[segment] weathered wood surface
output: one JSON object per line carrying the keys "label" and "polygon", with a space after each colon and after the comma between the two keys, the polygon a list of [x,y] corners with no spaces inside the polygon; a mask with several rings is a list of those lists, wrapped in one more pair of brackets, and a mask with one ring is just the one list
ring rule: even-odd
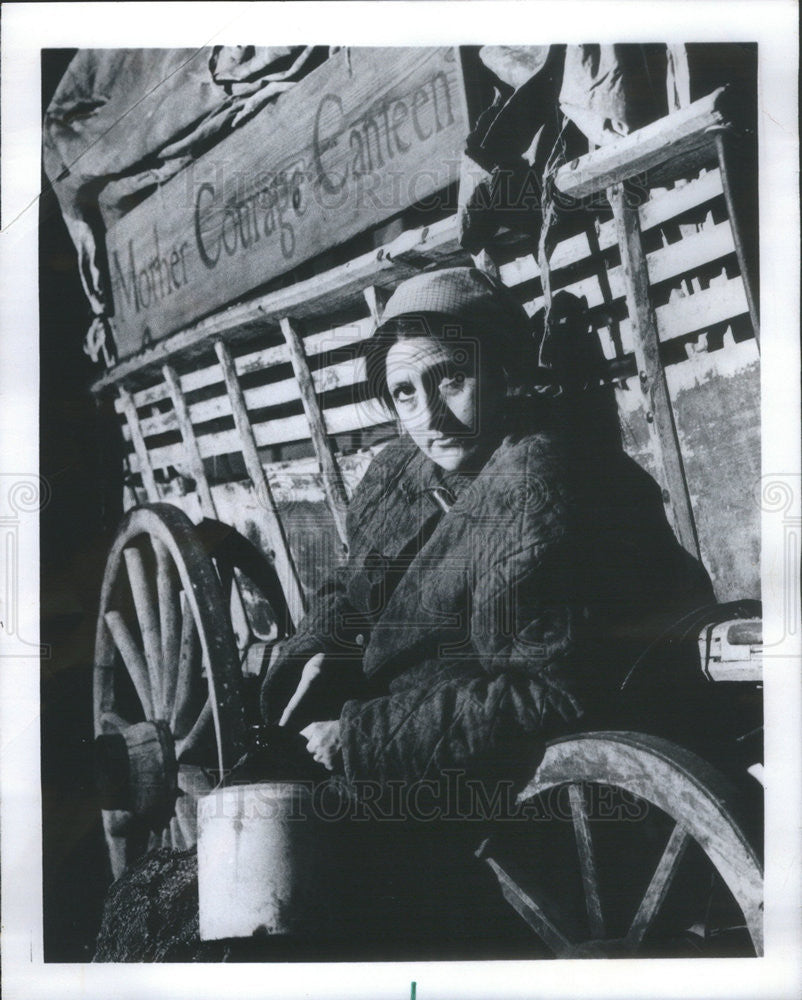
{"label": "weathered wood surface", "polygon": [[[755,339],[759,347],[760,339],[759,312],[757,248],[747,244],[748,237],[741,217],[743,210],[738,197],[739,179],[736,175],[739,166],[732,155],[731,146],[731,139],[723,129],[715,132],[715,141],[723,189],[733,233],[734,242],[742,277]],[[757,243],[757,231],[748,235]]]}
{"label": "weathered wood surface", "polygon": [[[739,280],[733,279],[724,290],[709,289],[683,300],[675,300],[657,310],[658,330],[662,339],[679,336],[744,311],[742,288]],[[667,281],[694,268],[732,254],[734,249],[729,226],[725,221],[647,255],[647,263],[651,284]],[[304,347],[308,356],[352,346],[371,334],[371,319],[361,321],[304,338]],[[573,293],[585,296],[591,308],[621,297],[626,290],[621,266],[604,273],[611,290],[605,297],[598,277],[593,276],[562,286]],[[258,410],[299,399],[298,382],[292,377],[244,391],[246,404],[250,410]],[[362,359],[354,358],[313,372],[313,379],[318,393],[358,383],[365,378]],[[286,345],[276,345],[243,356],[235,361],[238,375],[263,370],[289,360]],[[716,193],[716,185],[709,183],[706,175],[699,183],[678,189],[680,200],[674,191],[656,201],[657,206],[668,200],[682,211]],[[189,406],[192,419],[196,425],[230,414],[226,397],[216,397]],[[512,286],[537,277],[536,266],[530,256],[502,266],[502,278]],[[182,388],[185,394],[220,381],[216,364],[181,376]],[[141,422],[143,432],[149,436],[176,429],[176,415],[170,412],[144,418]],[[133,394],[137,407],[145,407],[162,399],[168,392],[162,383]],[[289,422],[276,425],[264,443],[277,443],[279,433],[290,435],[296,426],[303,432],[303,425],[289,417]],[[649,211],[650,201],[639,213],[653,225],[666,217],[666,211]],[[571,239],[574,250],[586,257],[590,254],[586,236]],[[604,224],[600,238],[606,247],[613,245],[614,233],[612,224]],[[625,349],[632,350],[629,323],[622,323],[622,341]],[[542,299],[538,297],[525,303],[530,312],[542,305]],[[368,286],[374,302],[384,291]],[[338,425],[344,430],[357,429],[341,419]],[[379,411],[374,417],[382,421],[386,417]]]}
{"label": "weathered wood surface", "polygon": [[443,189],[458,178],[461,149],[469,127],[461,68],[455,48],[343,49],[270,106],[131,211],[109,230],[106,241],[115,313],[113,330],[121,358],[240,297],[302,262]]}
{"label": "weathered wood surface", "polygon": [[241,441],[242,451],[247,471],[257,495],[260,499],[265,533],[270,541],[268,552],[272,558],[293,622],[297,624],[303,616],[305,609],[304,597],[271,489],[259,457],[246,404],[231,355],[225,342],[217,341],[215,348],[224,377],[232,412]]}
{"label": "weathered wood surface", "polygon": [[648,913],[645,908],[635,928],[638,934],[646,930],[645,917],[654,915],[652,890],[662,890],[663,875],[668,874],[682,849],[685,836],[693,837],[716,868],[742,910],[755,950],[760,956],[763,946],[762,865],[735,812],[735,797],[733,791],[716,771],[691,752],[656,737],[626,732],[597,732],[555,741],[549,745],[531,781],[518,797],[522,802],[562,785],[581,783],[599,783],[624,790],[660,809],[677,822],[676,832],[663,853],[663,863],[655,872],[656,878],[645,888],[644,900],[650,902]]}
{"label": "weathered wood surface", "polygon": [[254,334],[272,324],[277,327],[281,316],[292,315],[297,319],[335,313],[362,301],[363,289],[370,284],[395,286],[400,280],[420,272],[420,260],[454,259],[456,263],[465,263],[467,257],[458,245],[455,218],[450,217],[415,231],[414,250],[417,263],[407,264],[404,259],[409,253],[410,231],[399,237],[397,255],[394,242],[361,255],[327,271],[273,292],[252,296],[194,323],[151,347],[144,347],[133,357],[123,360],[93,384],[92,391],[97,393],[109,386],[180,353],[191,353],[219,336],[232,336],[243,330]]}
{"label": "weathered wood surface", "polygon": [[[168,358],[183,352],[189,352],[220,337],[276,326],[282,316],[291,315],[299,319],[333,313],[362,301],[365,289],[372,286],[385,293],[403,279],[419,271],[420,261],[465,264],[471,262],[459,246],[456,217],[451,216],[435,224],[406,232],[388,244],[314,277],[285,288],[240,302],[188,327],[119,364],[95,382],[92,390],[99,393],[110,385],[162,363]],[[639,209],[642,229],[647,230],[722,195],[719,170],[712,170],[682,187],[654,193]],[[591,256],[587,237],[581,234],[559,242],[550,259],[553,272],[579,263]],[[524,256],[500,267],[501,278],[511,287],[529,280],[539,281],[539,272],[529,252]],[[285,345],[279,344],[251,356],[254,366],[262,367],[288,359]],[[614,222],[602,223],[599,233],[600,248],[607,251],[616,243]],[[190,381],[183,387],[188,392],[204,383]],[[311,338],[305,338],[307,353],[312,355]],[[145,399],[134,393],[137,406],[144,405]],[[244,374],[243,358],[237,361],[239,374]],[[198,378],[200,373],[191,373],[186,379]],[[405,264],[406,259],[414,259],[416,264]]]}
{"label": "weathered wood surface", "polygon": [[[181,451],[186,455],[182,468],[188,463],[190,475],[194,479],[204,515],[217,520],[217,512],[195,432],[179,379],[173,367],[166,364],[161,371],[167,384],[182,437]],[[236,579],[232,583],[230,599],[232,624],[239,648],[245,648],[250,638],[250,631],[247,617]]]}
{"label": "weathered wood surface", "polygon": [[343,543],[347,543],[345,516],[348,500],[346,491],[330,440],[331,429],[327,427],[317,396],[316,389],[304,350],[302,339],[287,317],[281,319],[281,328],[288,347],[312,442],[317,457],[326,494],[332,516]]}
{"label": "weathered wood surface", "polygon": [[169,365],[165,365],[162,370],[165,382],[169,390],[177,425],[183,438],[181,448],[186,457],[183,467],[188,467],[190,474],[194,480],[204,513],[207,517],[216,518],[216,511],[188,407],[176,371]]}
{"label": "weathered wood surface", "polygon": [[568,789],[571,812],[583,886],[588,920],[592,938],[602,938],[606,932],[601,904],[594,847],[583,786],[578,784],[571,784]]}
{"label": "weathered wood surface", "polygon": [[623,185],[613,185],[608,194],[615,218],[627,296],[627,306],[633,333],[633,345],[642,390],[648,400],[647,420],[653,433],[652,439],[658,465],[679,540],[689,553],[699,558],[700,552],[693,512],[663,366],[660,358],[657,325],[649,291],[649,276],[646,258],[643,248],[637,208],[628,203]]}
{"label": "weathered wood surface", "polygon": [[139,470],[145,487],[148,500],[154,503],[160,499],[147,447],[145,443],[142,430],[135,403],[130,393],[124,386],[120,386],[115,404],[118,411],[124,414],[126,422],[125,429],[125,437],[133,443],[138,462]]}
{"label": "weathered wood surface", "polygon": [[711,130],[727,124],[724,102],[725,88],[720,89],[682,109],[644,127],[626,137],[591,152],[560,168],[556,175],[555,184],[559,192],[575,200],[600,194],[613,185],[644,175],[669,160],[677,162],[678,168],[684,156],[707,151],[715,158],[715,141]]}

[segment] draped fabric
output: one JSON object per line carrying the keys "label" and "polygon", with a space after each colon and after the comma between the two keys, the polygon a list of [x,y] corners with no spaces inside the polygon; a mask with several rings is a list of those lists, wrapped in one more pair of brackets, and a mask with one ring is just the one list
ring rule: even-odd
{"label": "draped fabric", "polygon": [[103,247],[105,230],[146,196],[305,75],[326,57],[327,49],[303,47],[222,47],[197,49],[86,49],[78,52],[69,65],[46,112],[43,127],[43,168],[55,189],[66,224],[78,254],[81,280],[93,312],[99,317],[111,311]]}

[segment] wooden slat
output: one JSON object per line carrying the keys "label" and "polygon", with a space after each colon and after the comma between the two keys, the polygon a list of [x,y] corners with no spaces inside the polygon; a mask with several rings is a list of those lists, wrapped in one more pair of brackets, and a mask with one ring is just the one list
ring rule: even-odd
{"label": "wooden slat", "polygon": [[164,365],[162,371],[169,390],[176,418],[183,440],[182,448],[186,456],[186,463],[194,480],[206,516],[216,519],[216,511],[188,408],[175,370],[169,365]]}
{"label": "wooden slat", "polygon": [[[366,318],[317,333],[304,338],[304,347],[308,357],[356,345],[371,335],[373,327],[372,318]],[[274,366],[291,363],[286,342],[279,345],[254,351],[234,359],[235,369],[239,377],[255,372],[261,372]],[[184,395],[220,382],[220,369],[216,363],[178,376]],[[169,390],[163,381],[155,385],[132,393],[134,405],[139,409],[169,399]],[[117,400],[114,405],[118,412],[122,412],[122,404]]]}
{"label": "wooden slat", "polygon": [[[703,331],[715,325],[746,314],[748,310],[742,280],[737,277],[686,297],[678,297],[655,310],[658,333],[662,343],[699,331]],[[632,325],[629,319],[623,319],[619,326],[622,348],[626,354],[633,351]],[[606,357],[612,361],[617,355],[606,327],[601,327],[599,331]]]}
{"label": "wooden slat", "polygon": [[670,160],[677,161],[678,168],[681,159],[700,150],[713,149],[714,139],[710,130],[726,124],[726,116],[722,107],[726,88],[720,88],[711,94],[621,139],[599,148],[563,166],[556,174],[555,185],[561,193],[573,199],[581,199],[601,192],[612,186],[643,175]]}
{"label": "wooden slat", "polygon": [[[324,410],[325,421],[330,435],[343,434],[380,425],[393,419],[380,400],[373,400],[369,409],[361,404],[352,404]],[[304,414],[253,425],[254,437],[259,448],[296,441],[310,440],[309,424]],[[203,458],[236,453],[240,450],[240,439],[235,429],[197,437],[198,448]],[[165,468],[171,466],[192,474],[187,454],[181,443],[153,448],[149,451],[150,461],[154,468]],[[130,459],[132,471],[138,471],[138,461],[133,454]],[[378,413],[386,414],[384,420],[377,417]]]}
{"label": "wooden slat", "polygon": [[318,460],[329,505],[334,521],[343,544],[347,544],[345,516],[348,500],[345,488],[328,435],[333,432],[327,428],[317,397],[315,386],[304,351],[302,339],[288,318],[282,317],[281,328],[290,351],[293,368],[298,384],[311,438]]}
{"label": "wooden slat", "polygon": [[742,232],[739,206],[736,192],[738,185],[738,178],[733,172],[739,169],[732,157],[730,137],[723,131],[719,130],[715,134],[716,149],[728,213],[732,228],[735,247],[744,284],[755,339],[759,348],[760,342],[759,315],[759,304],[757,292],[757,252],[745,243]]}
{"label": "wooden slat", "polygon": [[124,387],[120,385],[117,401],[122,412],[125,416],[129,439],[132,441],[138,461],[138,466],[148,500],[155,502],[160,499],[158,491],[138,415],[130,393]]}
{"label": "wooden slat", "polygon": [[[186,402],[175,370],[166,363],[161,370],[170,391],[172,401],[183,439],[183,447],[192,477],[195,481],[203,513],[208,517],[217,519],[216,507],[205,470]],[[250,631],[244,605],[235,579],[231,591],[231,613],[232,625],[240,648],[244,648],[249,638]]]}
{"label": "wooden slat", "polygon": [[668,494],[668,502],[674,515],[675,526],[680,542],[695,558],[701,558],[697,533],[668,389],[659,353],[659,338],[656,320],[650,297],[647,264],[643,250],[637,209],[632,207],[622,185],[613,185],[608,194],[616,222],[619,245],[626,284],[628,312],[632,326],[635,356],[642,388],[646,396],[650,435]]}
{"label": "wooden slat", "polygon": [[[712,169],[683,186],[653,195],[639,208],[641,231],[648,231],[723,195],[719,169]],[[550,258],[550,267],[552,272],[578,264],[593,254],[587,237],[583,232],[559,242]],[[539,269],[531,253],[502,265],[499,269],[503,282],[512,287],[523,281],[539,278]],[[616,245],[615,221],[607,220],[599,226],[598,244],[601,251],[606,251]]]}
{"label": "wooden slat", "polygon": [[224,342],[217,341],[215,348],[224,376],[234,418],[241,441],[242,451],[247,471],[260,502],[261,525],[272,549],[274,564],[292,621],[297,624],[305,613],[305,604],[302,589],[271,490],[259,457],[244,397],[230,352]]}
{"label": "wooden slat", "polygon": [[[254,411],[300,400],[300,392],[295,377],[242,391],[247,410]],[[365,379],[364,359],[352,359],[311,374],[317,394],[357,384]],[[194,426],[220,418],[233,416],[228,395],[221,395],[210,399],[188,405],[188,413]],[[140,420],[140,425],[143,434],[147,437],[179,429],[178,417],[173,410]]]}
{"label": "wooden slat", "polygon": [[[654,251],[646,256],[646,261],[650,285],[656,285],[733,254],[735,250],[729,222],[724,222]],[[605,296],[598,276],[592,275],[567,285],[553,284],[553,291],[564,290],[587,299],[589,308],[593,308],[611,300],[609,296]],[[606,279],[609,283],[612,300],[620,299],[626,294],[626,283],[623,269],[619,266],[606,271]],[[543,305],[543,298],[534,299],[537,308]],[[603,267],[601,260],[598,266]]]}

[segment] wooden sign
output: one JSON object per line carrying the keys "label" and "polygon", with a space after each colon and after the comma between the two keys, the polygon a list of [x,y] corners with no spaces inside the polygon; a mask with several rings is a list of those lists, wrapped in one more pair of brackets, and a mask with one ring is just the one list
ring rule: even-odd
{"label": "wooden sign", "polygon": [[152,342],[237,299],[310,258],[445,188],[458,178],[461,153],[469,129],[461,67],[455,48],[390,49],[343,49],[236,132],[193,163],[120,220],[107,233],[108,262],[115,311],[114,324],[119,357],[127,357]]}

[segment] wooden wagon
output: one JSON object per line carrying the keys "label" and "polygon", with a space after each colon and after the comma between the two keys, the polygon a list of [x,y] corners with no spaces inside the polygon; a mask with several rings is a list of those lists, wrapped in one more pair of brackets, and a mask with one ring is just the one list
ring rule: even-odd
{"label": "wooden wagon", "polygon": [[[105,783],[118,789],[103,818],[114,875],[149,845],[190,846],[196,841],[196,799],[223,779],[244,751],[248,725],[257,723],[255,686],[274,645],[297,623],[321,578],[344,558],[344,508],[374,454],[397,433],[387,410],[355,400],[365,376],[360,350],[397,282],[423,270],[470,262],[458,239],[460,152],[469,124],[472,90],[458,52],[447,50],[396,50],[389,62],[366,50],[340,51],[279,101],[121,219],[106,237],[115,303],[116,355],[92,390],[113,396],[125,449],[125,517],[109,556],[98,617],[94,682],[96,737],[106,737]],[[759,339],[753,255],[730,160],[732,135],[724,91],[716,91],[617,141],[562,166],[554,179],[556,193],[576,210],[563,212],[548,270],[550,287],[583,296],[602,346],[628,452],[657,479],[679,540],[707,566],[726,613],[699,628],[701,672],[750,708],[734,725],[733,741],[760,727],[759,508],[749,489],[759,478]],[[682,931],[705,947],[730,932],[748,952],[763,950],[759,811],[741,812],[752,779],[741,764],[726,775],[688,749],[648,733],[599,731],[570,735],[551,744],[520,800],[535,801],[563,788],[580,894],[572,915],[498,838],[481,846],[506,898],[546,946],[557,955],[631,954],[650,947],[665,929],[661,921],[684,863],[711,881],[702,911],[685,920]],[[615,924],[606,896],[627,857],[601,850],[609,827],[591,790],[608,789],[619,804],[645,803],[660,820],[639,845],[629,824],[626,851],[641,851],[649,873],[628,902],[625,923]],[[533,242],[510,232],[500,234],[488,260],[532,315],[544,302],[543,280]],[[281,127],[290,138],[277,153],[270,140]],[[224,165],[239,165],[231,185]]]}

